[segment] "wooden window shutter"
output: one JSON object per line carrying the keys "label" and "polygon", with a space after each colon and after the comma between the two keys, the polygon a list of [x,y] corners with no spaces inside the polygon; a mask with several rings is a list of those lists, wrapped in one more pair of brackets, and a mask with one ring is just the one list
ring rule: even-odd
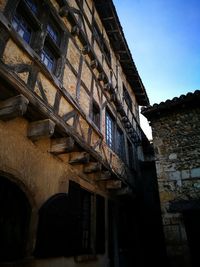
{"label": "wooden window shutter", "polygon": [[96,253],[99,254],[104,254],[105,252],[105,200],[102,196],[96,195]]}

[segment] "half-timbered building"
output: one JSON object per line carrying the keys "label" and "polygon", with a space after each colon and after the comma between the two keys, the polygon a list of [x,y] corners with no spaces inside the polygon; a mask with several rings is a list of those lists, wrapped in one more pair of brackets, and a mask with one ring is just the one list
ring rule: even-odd
{"label": "half-timbered building", "polygon": [[149,144],[139,125],[139,106],[148,106],[148,97],[133,60],[126,41],[112,0],[0,0],[0,200],[0,266],[51,266],[55,267],[78,266],[83,263],[87,266],[134,266],[140,250],[138,231],[140,223],[137,219],[137,194],[142,181],[140,161],[145,162],[144,145],[147,149]]}

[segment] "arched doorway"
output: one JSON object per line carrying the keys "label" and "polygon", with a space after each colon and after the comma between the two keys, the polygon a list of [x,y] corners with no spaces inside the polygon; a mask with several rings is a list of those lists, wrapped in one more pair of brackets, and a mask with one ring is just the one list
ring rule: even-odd
{"label": "arched doorway", "polygon": [[4,176],[0,176],[0,262],[12,261],[21,259],[25,257],[26,253],[26,249],[28,237],[29,228],[31,212],[31,207],[27,198],[24,192],[13,182]]}

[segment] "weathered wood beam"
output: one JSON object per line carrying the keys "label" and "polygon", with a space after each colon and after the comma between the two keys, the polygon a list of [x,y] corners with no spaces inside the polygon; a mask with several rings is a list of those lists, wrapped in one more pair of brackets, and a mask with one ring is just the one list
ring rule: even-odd
{"label": "weathered wood beam", "polygon": [[91,173],[101,171],[102,166],[101,163],[97,162],[92,162],[88,163],[88,164],[84,166],[84,168],[83,172],[86,173]]}
{"label": "weathered wood beam", "polygon": [[69,158],[69,164],[73,165],[78,164],[84,164],[89,163],[90,157],[90,155],[86,152],[73,152],[75,153],[70,153]]}
{"label": "weathered wood beam", "polygon": [[122,187],[122,183],[121,180],[110,180],[106,181],[106,189],[110,189],[108,190],[115,189],[120,189]]}
{"label": "weathered wood beam", "polygon": [[96,174],[95,175],[95,181],[98,182],[105,181],[111,179],[111,172],[109,171],[102,171]]}
{"label": "weathered wood beam", "polygon": [[29,124],[28,128],[28,132],[27,136],[32,140],[35,141],[40,139],[49,137],[53,135],[55,127],[55,123],[51,120],[50,119],[46,119],[44,120],[36,121]]}
{"label": "weathered wood beam", "polygon": [[22,95],[18,95],[3,101],[1,102],[0,103],[0,119],[5,121],[8,120],[12,119],[16,117],[22,116],[26,113],[28,104],[29,102],[27,98]]}
{"label": "weathered wood beam", "polygon": [[51,143],[50,152],[51,153],[56,155],[60,154],[67,153],[74,151],[76,148],[74,139],[71,137],[63,137],[65,138],[60,138],[52,139]]}

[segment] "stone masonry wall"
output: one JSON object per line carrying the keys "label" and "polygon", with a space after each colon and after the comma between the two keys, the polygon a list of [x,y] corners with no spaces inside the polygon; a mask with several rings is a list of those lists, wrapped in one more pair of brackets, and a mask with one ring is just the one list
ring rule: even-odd
{"label": "stone masonry wall", "polygon": [[182,213],[178,212],[171,213],[169,209],[171,203],[178,201],[189,201],[199,199],[200,195],[200,109],[183,109],[161,117],[158,119],[153,119],[151,122],[153,134],[156,160],[156,164],[162,213],[164,229],[168,254],[171,259],[172,266],[190,266],[188,262],[189,254],[187,243],[187,238]]}

